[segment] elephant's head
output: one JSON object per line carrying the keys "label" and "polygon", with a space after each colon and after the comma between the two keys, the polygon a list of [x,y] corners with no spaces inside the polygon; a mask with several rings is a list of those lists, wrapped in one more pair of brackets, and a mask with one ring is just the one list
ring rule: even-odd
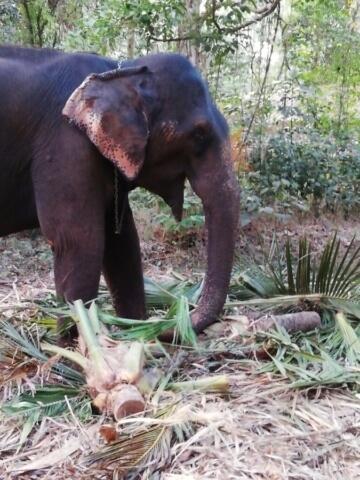
{"label": "elephant's head", "polygon": [[207,88],[200,76],[190,62],[180,55],[164,54],[144,57],[127,63],[123,68],[101,74],[90,75],[73,93],[64,107],[63,113],[85,132],[103,155],[114,163],[128,180],[161,196],[170,206],[176,218],[181,219],[183,199],[184,183],[187,177],[193,189],[202,201],[205,213],[207,233],[207,272],[200,304],[193,317],[194,328],[199,332],[215,320],[225,301],[232,265],[239,215],[239,190],[232,163],[226,122],[212,101]]}

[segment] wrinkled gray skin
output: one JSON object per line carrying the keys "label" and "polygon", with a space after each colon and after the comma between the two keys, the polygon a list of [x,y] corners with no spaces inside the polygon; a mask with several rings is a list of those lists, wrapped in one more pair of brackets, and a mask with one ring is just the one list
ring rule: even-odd
{"label": "wrinkled gray skin", "polygon": [[[102,270],[112,295],[117,313],[128,318],[145,318],[145,306],[139,242],[127,196],[128,190],[141,186],[161,196],[170,206],[176,219],[181,219],[184,184],[186,177],[204,206],[207,235],[207,267],[204,287],[199,306],[191,318],[197,333],[216,320],[225,301],[232,266],[239,215],[239,191],[231,160],[227,124],[211,99],[207,87],[194,67],[182,56],[170,54],[153,55],[126,62],[118,72],[116,62],[94,55],[0,47],[0,92],[3,103],[0,113],[0,236],[39,226],[53,248],[56,289],[58,294],[70,301],[80,298],[85,302],[96,297]],[[114,164],[119,172],[118,210],[124,214],[120,235],[114,233]]]}
{"label": "wrinkled gray skin", "polygon": [[161,86],[158,90],[159,102],[162,106],[161,125],[165,125],[165,131],[170,124],[169,132],[166,136],[159,124],[153,130],[149,140],[147,160],[135,183],[161,196],[171,207],[176,218],[181,218],[183,197],[184,177],[188,178],[194,191],[201,199],[205,213],[207,237],[207,268],[204,287],[199,307],[193,317],[194,328],[199,332],[215,321],[223,306],[226,296],[231,272],[239,217],[239,192],[238,183],[233,171],[227,124],[210,97],[208,90],[198,73],[189,62],[178,56],[155,57],[141,59],[139,63],[148,65],[158,78]]}

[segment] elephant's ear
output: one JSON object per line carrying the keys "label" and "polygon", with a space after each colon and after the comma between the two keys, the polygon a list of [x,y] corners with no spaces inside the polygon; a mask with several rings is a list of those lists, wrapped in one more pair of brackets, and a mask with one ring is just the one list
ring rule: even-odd
{"label": "elephant's ear", "polygon": [[62,113],[78,127],[85,132],[91,141],[105,157],[112,161],[129,180],[134,179],[138,174],[144,162],[146,146],[149,134],[147,118],[142,97],[137,86],[140,82],[144,83],[139,76],[144,76],[149,73],[147,67],[137,67],[110,71],[103,74],[91,74],[84,81],[72,94],[65,104]]}

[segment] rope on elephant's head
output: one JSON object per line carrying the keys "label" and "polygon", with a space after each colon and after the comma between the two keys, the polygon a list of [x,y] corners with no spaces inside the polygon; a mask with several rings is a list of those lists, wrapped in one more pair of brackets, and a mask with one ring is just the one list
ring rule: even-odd
{"label": "rope on elephant's head", "polygon": [[137,75],[150,72],[149,71],[148,67],[143,65],[143,66],[126,67],[122,68],[116,68],[112,70],[106,71],[102,73],[95,73],[91,74],[91,79],[96,79],[105,81],[123,77],[129,77],[127,76]]}

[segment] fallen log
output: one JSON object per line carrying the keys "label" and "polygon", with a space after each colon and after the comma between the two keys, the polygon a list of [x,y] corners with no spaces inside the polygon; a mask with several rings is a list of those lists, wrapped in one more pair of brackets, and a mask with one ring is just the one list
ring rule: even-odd
{"label": "fallen log", "polygon": [[298,312],[280,315],[265,315],[255,320],[250,324],[250,328],[255,331],[267,331],[273,328],[277,325],[283,328],[289,333],[299,331],[307,332],[321,326],[321,317],[317,312],[311,311],[301,311],[303,312]]}

